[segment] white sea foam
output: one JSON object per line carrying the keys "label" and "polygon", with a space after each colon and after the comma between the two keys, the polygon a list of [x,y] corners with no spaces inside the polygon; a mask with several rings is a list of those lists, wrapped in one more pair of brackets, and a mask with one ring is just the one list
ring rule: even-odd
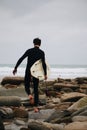
{"label": "white sea foam", "polygon": [[87,77],[87,69],[85,68],[51,68],[51,75],[50,76],[54,78],[60,77],[63,78],[70,78],[83,77]]}
{"label": "white sea foam", "polygon": [[[77,67],[73,66],[75,67],[71,66],[66,67],[66,66],[61,67],[55,66],[57,67],[52,66],[54,67],[51,67],[50,71],[51,69],[51,72],[49,78],[53,78],[51,79],[60,77],[63,78],[70,78],[83,77],[87,77],[87,66],[81,66],[83,67],[79,66],[81,67],[77,66],[79,67],[75,66]],[[13,66],[11,65],[0,65],[0,77],[9,76],[13,76],[12,72],[13,70]],[[21,66],[23,67],[19,67],[17,72],[16,76],[24,76],[25,74],[25,66]]]}

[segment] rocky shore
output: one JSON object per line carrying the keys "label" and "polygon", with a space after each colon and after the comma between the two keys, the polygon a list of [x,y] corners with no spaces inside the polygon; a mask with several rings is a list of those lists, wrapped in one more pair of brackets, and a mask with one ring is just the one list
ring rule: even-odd
{"label": "rocky shore", "polygon": [[[0,93],[0,130],[87,130],[87,77],[78,77],[74,79],[64,79],[60,78],[52,80],[43,81],[39,83],[39,96],[40,100],[39,105],[39,112],[35,113],[33,110],[34,108],[33,104],[32,107],[27,96],[24,89],[24,78],[22,77],[4,77],[1,82]],[[31,90],[33,94],[33,86],[31,82]]]}

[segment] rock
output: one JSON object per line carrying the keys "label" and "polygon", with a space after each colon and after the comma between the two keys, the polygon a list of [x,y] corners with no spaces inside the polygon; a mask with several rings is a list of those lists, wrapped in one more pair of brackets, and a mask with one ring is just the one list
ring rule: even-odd
{"label": "rock", "polygon": [[21,104],[21,99],[19,97],[15,96],[0,96],[0,106],[20,106]]}
{"label": "rock", "polygon": [[64,83],[65,81],[65,79],[59,78],[58,79],[58,83]]}
{"label": "rock", "polygon": [[71,104],[71,102],[62,102],[58,104],[54,107],[56,110],[62,110],[60,111],[67,110]]}
{"label": "rock", "polygon": [[3,86],[7,89],[12,88],[13,89],[19,87],[16,85],[6,84]]}
{"label": "rock", "polygon": [[49,130],[51,129],[46,126],[46,124],[45,126],[43,122],[37,121],[29,121],[28,124],[28,128],[30,128],[32,130]]}
{"label": "rock", "polygon": [[78,84],[82,84],[87,83],[87,77],[78,77],[74,80],[76,80]]}
{"label": "rock", "polygon": [[53,109],[44,109],[46,110],[41,110],[37,113],[36,113],[33,111],[29,112],[29,119],[32,119],[42,121],[46,120],[55,110]]}
{"label": "rock", "polygon": [[70,88],[62,88],[61,91],[62,93],[66,93],[64,92],[69,93],[74,91]]}
{"label": "rock", "polygon": [[65,110],[63,111],[56,111],[50,115],[48,119],[45,120],[45,122],[56,123],[62,123],[63,121],[63,123],[67,122],[71,122],[71,116],[70,118],[71,113],[69,111]]}
{"label": "rock", "polygon": [[87,121],[87,116],[74,116],[72,119],[73,122],[83,122]]}
{"label": "rock", "polygon": [[[78,91],[81,93],[87,94],[87,84],[85,89],[84,86],[80,86],[80,89]],[[83,87],[83,88],[82,89],[82,87]]]}
{"label": "rock", "polygon": [[44,126],[45,125],[51,129],[49,130],[62,130],[64,128],[64,124],[55,124],[44,122]]}
{"label": "rock", "polygon": [[76,92],[72,92],[70,93],[64,93],[61,97],[61,101],[68,101],[66,102],[70,101],[73,102],[78,100],[83,97],[87,95],[82,93]]}
{"label": "rock", "polygon": [[24,128],[20,128],[20,130],[32,130],[30,128],[26,128],[22,127]]}
{"label": "rock", "polygon": [[84,111],[79,114],[81,116],[87,116],[87,110]]}
{"label": "rock", "polygon": [[46,81],[44,82],[44,86],[51,86],[52,85],[57,81],[53,80],[49,80],[51,81]]}
{"label": "rock", "polygon": [[46,95],[45,94],[41,95],[39,93],[39,105],[46,105]]}
{"label": "rock", "polygon": [[14,117],[14,114],[12,109],[10,108],[4,107],[0,107],[0,116],[4,119],[9,119]]}
{"label": "rock", "polygon": [[9,96],[14,96],[23,97],[27,97],[27,94],[26,93],[23,85],[20,86],[22,87],[13,88],[15,89],[11,88],[7,89],[3,87],[0,88],[0,96],[6,96],[4,97]]}
{"label": "rock", "polygon": [[28,127],[32,130],[62,130],[63,129],[63,125],[57,124],[53,124],[39,121],[33,120],[28,122]]}
{"label": "rock", "polygon": [[84,115],[84,113],[85,111],[87,116],[87,105],[85,106],[74,112],[73,112],[71,116],[74,117],[75,116]]}
{"label": "rock", "polygon": [[59,98],[52,98],[52,102],[55,104],[59,104],[61,102]]}
{"label": "rock", "polygon": [[83,107],[87,105],[87,97],[84,97],[82,98],[78,101],[73,104],[73,105],[68,108],[68,110],[78,110]]}
{"label": "rock", "polygon": [[21,120],[16,119],[14,122],[16,125],[25,125],[25,122]]}
{"label": "rock", "polygon": [[54,91],[51,91],[47,90],[46,95],[46,96],[51,97],[57,97],[57,92],[53,90]]}
{"label": "rock", "polygon": [[1,85],[10,84],[15,85],[19,85],[23,83],[24,83],[24,78],[22,77],[4,77],[1,82]]}
{"label": "rock", "polygon": [[28,118],[28,111],[27,111],[23,108],[14,108],[13,111],[14,111],[14,115],[15,117],[24,118]]}
{"label": "rock", "polygon": [[74,90],[80,87],[78,85],[74,85],[69,83],[55,83],[54,85],[54,89],[57,90],[59,90],[63,88],[70,88]]}
{"label": "rock", "polygon": [[[3,123],[1,117],[0,118],[0,130],[5,130],[4,124]],[[0,113],[0,115],[1,115],[1,114]]]}
{"label": "rock", "polygon": [[81,84],[80,87],[82,89],[86,89],[87,92],[87,83],[85,84]]}
{"label": "rock", "polygon": [[62,130],[87,130],[87,122],[81,122],[83,123],[79,122],[75,122],[71,123],[65,126],[66,127]]}

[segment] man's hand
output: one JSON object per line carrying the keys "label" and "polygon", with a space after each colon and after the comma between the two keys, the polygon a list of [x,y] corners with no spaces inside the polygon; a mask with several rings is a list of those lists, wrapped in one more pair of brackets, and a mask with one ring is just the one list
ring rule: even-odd
{"label": "man's hand", "polygon": [[45,80],[47,80],[47,75],[45,75]]}
{"label": "man's hand", "polygon": [[14,69],[13,71],[13,75],[15,75],[17,73],[17,69]]}

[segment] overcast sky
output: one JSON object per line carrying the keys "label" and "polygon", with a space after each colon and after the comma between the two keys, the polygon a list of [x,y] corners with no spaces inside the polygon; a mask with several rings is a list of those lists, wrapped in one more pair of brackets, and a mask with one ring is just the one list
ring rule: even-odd
{"label": "overcast sky", "polygon": [[0,64],[5,63],[16,63],[20,56],[29,48],[33,47],[33,38],[38,37],[42,39],[42,43],[41,47],[45,52],[47,61],[51,64],[87,64],[87,0],[0,0]]}

